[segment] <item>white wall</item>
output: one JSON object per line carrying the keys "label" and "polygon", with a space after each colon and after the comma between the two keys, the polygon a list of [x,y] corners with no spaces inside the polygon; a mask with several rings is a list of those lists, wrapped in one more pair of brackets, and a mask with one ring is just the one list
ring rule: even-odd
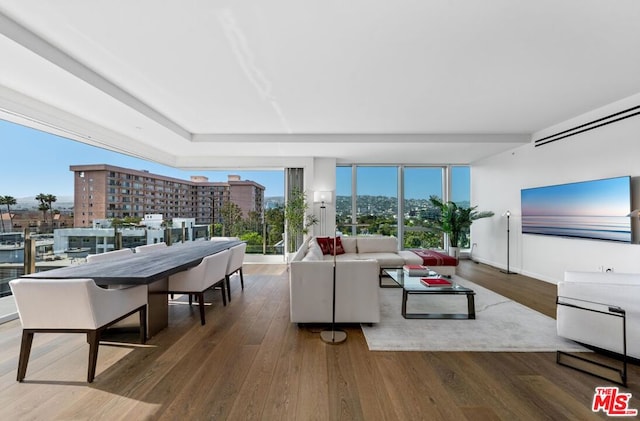
{"label": "white wall", "polygon": [[[320,232],[320,223],[313,227],[313,235],[333,235],[335,231],[336,199],[335,193],[336,191],[336,158],[314,158],[314,166],[312,186],[312,191],[329,191],[333,192],[333,203],[326,205],[326,225],[324,233]],[[313,203],[313,192],[311,195],[310,209],[314,215],[320,219],[321,214],[320,203]]]}
{"label": "white wall", "polygon": [[[480,210],[491,210],[497,213],[494,217],[477,221],[472,226],[472,241],[477,244],[473,257],[479,261],[505,269],[507,264],[507,219],[501,216],[507,208],[511,211],[510,228],[510,270],[554,283],[562,279],[565,270],[597,271],[600,267],[613,268],[615,272],[640,272],[640,245],[591,240],[585,240],[521,234],[520,203],[520,190],[526,188],[628,175],[632,176],[632,209],[640,208],[640,116],[636,116],[535,148],[533,143],[472,163],[471,175],[472,183],[471,194],[472,202]],[[534,140],[640,104],[640,95],[636,95],[534,134]],[[634,220],[634,232],[638,228]]]}

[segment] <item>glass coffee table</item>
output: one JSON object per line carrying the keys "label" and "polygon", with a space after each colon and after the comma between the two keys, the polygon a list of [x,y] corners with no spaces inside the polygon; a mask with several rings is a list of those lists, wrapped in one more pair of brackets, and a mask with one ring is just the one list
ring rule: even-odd
{"label": "glass coffee table", "polygon": [[[475,303],[474,298],[475,292],[471,289],[456,284],[453,280],[447,279],[450,283],[449,285],[426,286],[421,282],[422,276],[409,276],[401,269],[386,269],[385,272],[396,284],[403,289],[402,308],[402,316],[407,319],[475,319]],[[465,295],[467,299],[467,313],[407,313],[407,302],[409,295]]]}

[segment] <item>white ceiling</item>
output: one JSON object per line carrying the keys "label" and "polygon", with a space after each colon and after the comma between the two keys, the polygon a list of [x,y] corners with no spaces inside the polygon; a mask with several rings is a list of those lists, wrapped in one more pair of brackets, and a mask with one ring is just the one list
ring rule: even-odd
{"label": "white ceiling", "polygon": [[335,157],[341,162],[467,163],[529,142],[532,133],[595,108],[640,92],[640,0],[393,0],[308,1],[303,0],[235,1],[211,0],[0,0],[0,117],[83,141],[182,168],[284,166],[302,157]]}

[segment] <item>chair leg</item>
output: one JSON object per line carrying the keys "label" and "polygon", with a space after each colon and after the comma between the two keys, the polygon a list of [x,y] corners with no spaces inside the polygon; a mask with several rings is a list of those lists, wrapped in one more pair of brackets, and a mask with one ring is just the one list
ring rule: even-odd
{"label": "chair leg", "polygon": [[244,289],[244,285],[243,274],[242,266],[241,268],[240,266],[239,271],[240,276],[241,284],[242,289]]}
{"label": "chair leg", "polygon": [[193,305],[192,304],[192,294],[190,293],[188,294],[189,300],[189,306]]}
{"label": "chair leg", "polygon": [[199,306],[201,321],[201,325],[205,325],[205,316],[204,297],[204,292],[201,292],[197,294],[199,299]]}
{"label": "chair leg", "polygon": [[26,372],[32,344],[34,335],[34,332],[23,330],[19,359],[17,378],[17,381],[22,382],[26,376]]}
{"label": "chair leg", "polygon": [[141,345],[146,343],[147,335],[147,307],[146,305],[141,308],[139,313],[140,321],[140,341]]}
{"label": "chair leg", "polygon": [[227,301],[226,296],[227,294],[225,290],[226,288],[226,282],[224,278],[219,284],[220,284],[222,297],[223,305],[225,306],[227,305]]}
{"label": "chair leg", "polygon": [[94,330],[87,332],[87,341],[90,347],[89,354],[87,382],[91,384],[94,378],[97,364],[98,348],[99,348],[100,332],[99,330]]}
{"label": "chair leg", "polygon": [[227,294],[228,299],[229,303],[231,301],[230,288],[230,275],[225,275],[225,279],[224,283],[226,284]]}

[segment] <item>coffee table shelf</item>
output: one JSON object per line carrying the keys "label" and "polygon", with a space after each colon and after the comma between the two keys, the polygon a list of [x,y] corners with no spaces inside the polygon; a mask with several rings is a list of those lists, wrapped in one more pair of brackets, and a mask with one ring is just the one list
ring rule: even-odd
{"label": "coffee table shelf", "polygon": [[[407,319],[475,319],[475,302],[474,298],[475,294],[473,290],[457,284],[451,280],[451,285],[443,286],[425,286],[421,281],[421,277],[411,277],[406,275],[402,269],[386,269],[385,273],[403,289],[402,308],[402,316]],[[464,295],[467,299],[467,313],[407,313],[407,303],[409,295]]]}

